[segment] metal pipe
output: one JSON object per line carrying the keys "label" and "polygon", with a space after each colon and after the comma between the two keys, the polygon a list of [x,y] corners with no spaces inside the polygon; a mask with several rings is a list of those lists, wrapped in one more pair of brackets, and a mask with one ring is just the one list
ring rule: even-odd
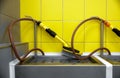
{"label": "metal pipe", "polygon": [[[38,24],[34,23],[34,48],[37,48],[37,25]],[[37,57],[37,51],[35,49],[34,56]]]}
{"label": "metal pipe", "polygon": [[[104,22],[102,21],[100,21],[100,48],[103,48],[104,46]],[[100,55],[103,55],[103,49],[100,50]]]}

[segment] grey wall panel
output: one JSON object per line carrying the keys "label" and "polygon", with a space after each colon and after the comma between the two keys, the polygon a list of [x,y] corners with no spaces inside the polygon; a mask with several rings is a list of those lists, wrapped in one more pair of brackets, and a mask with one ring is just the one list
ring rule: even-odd
{"label": "grey wall panel", "polygon": [[19,18],[20,10],[20,0],[1,0],[1,1],[0,5],[1,3],[0,8],[0,13],[7,15],[14,18]]}
{"label": "grey wall panel", "polygon": [[113,65],[113,78],[120,78],[120,65],[117,66],[116,64],[114,67]]}
{"label": "grey wall panel", "polygon": [[[7,16],[0,14],[0,43],[4,43],[9,42],[8,35],[8,25],[14,20],[16,19],[13,19]],[[14,40],[17,42],[20,41],[20,28],[19,23],[15,26],[14,26],[13,30],[13,34],[15,38]]]}
{"label": "grey wall panel", "polygon": [[[13,55],[12,50],[10,46],[6,47],[0,48],[0,78],[9,78],[9,62],[13,60],[15,57],[13,57]],[[28,44],[24,44],[26,43],[22,44],[16,45],[17,49],[20,53],[18,54],[22,55],[24,53],[22,52],[26,52],[24,51],[28,49]]]}
{"label": "grey wall panel", "polygon": [[9,65],[8,67],[10,60],[11,62],[12,57],[11,56],[11,52],[10,54],[11,49],[10,48],[4,49],[5,48],[1,49],[0,50],[0,78],[9,78]]}

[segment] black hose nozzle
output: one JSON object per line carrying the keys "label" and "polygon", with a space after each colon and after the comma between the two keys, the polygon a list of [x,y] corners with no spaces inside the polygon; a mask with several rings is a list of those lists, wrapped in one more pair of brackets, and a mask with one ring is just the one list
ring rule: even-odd
{"label": "black hose nozzle", "polygon": [[39,26],[41,22],[42,21],[36,21],[37,26]]}
{"label": "black hose nozzle", "polygon": [[118,28],[113,28],[112,30],[115,34],[116,32],[116,35],[120,37],[120,30],[116,29]]}

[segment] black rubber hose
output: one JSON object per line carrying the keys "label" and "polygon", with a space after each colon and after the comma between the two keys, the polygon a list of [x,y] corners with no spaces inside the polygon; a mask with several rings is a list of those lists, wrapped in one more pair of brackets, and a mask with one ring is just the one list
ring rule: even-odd
{"label": "black rubber hose", "polygon": [[116,29],[118,28],[113,28],[112,30],[116,35],[120,37],[120,30]]}

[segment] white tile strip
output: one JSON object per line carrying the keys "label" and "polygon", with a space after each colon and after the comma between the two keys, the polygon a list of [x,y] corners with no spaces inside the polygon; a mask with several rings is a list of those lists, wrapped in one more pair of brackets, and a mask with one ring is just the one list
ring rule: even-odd
{"label": "white tile strip", "polygon": [[17,59],[12,61],[9,63],[9,72],[10,78],[15,78],[15,65],[19,63],[19,61]]}
{"label": "white tile strip", "polygon": [[[45,55],[48,56],[61,56],[62,55],[61,52],[45,52]],[[112,52],[111,55],[120,55],[120,52]],[[83,55],[89,55],[91,53],[89,52],[84,52]],[[98,53],[92,54],[95,55],[100,55],[99,51]],[[33,51],[32,53],[28,54],[30,55],[34,55]],[[104,55],[108,55],[109,54],[105,52]],[[38,55],[40,55],[42,54],[38,52]]]}
{"label": "white tile strip", "polygon": [[112,64],[108,62],[99,56],[93,56],[96,58],[104,64],[106,65],[106,78],[113,78],[113,68]]}

